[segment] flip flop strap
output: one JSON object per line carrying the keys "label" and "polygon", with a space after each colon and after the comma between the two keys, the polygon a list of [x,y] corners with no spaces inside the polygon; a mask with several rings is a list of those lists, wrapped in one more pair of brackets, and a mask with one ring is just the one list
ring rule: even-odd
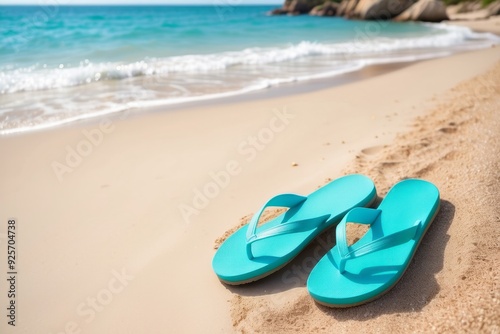
{"label": "flip flop strap", "polygon": [[360,208],[355,208],[348,212],[336,228],[336,244],[340,256],[339,269],[340,273],[345,273],[345,264],[347,260],[358,257],[380,250],[396,246],[397,245],[402,244],[416,237],[421,226],[421,220],[417,220],[413,226],[380,238],[374,240],[361,246],[348,246],[346,234],[346,222],[353,222],[361,224],[371,225],[377,218],[382,211],[378,209]]}
{"label": "flip flop strap", "polygon": [[262,232],[256,233],[258,223],[262,214],[267,207],[284,207],[291,208],[304,202],[308,198],[304,196],[293,194],[280,194],[268,200],[252,218],[248,226],[246,236],[246,250],[249,260],[254,258],[252,251],[251,244],[256,241],[275,236],[304,230],[306,228],[314,228],[320,225],[328,219],[329,215],[304,220],[290,221],[279,224]]}

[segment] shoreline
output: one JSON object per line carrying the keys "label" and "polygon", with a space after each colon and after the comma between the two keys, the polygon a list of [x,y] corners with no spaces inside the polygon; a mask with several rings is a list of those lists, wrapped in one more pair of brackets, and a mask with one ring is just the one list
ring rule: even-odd
{"label": "shoreline", "polygon": [[[165,332],[194,333],[248,331],[280,332],[385,331],[413,332],[417,331],[498,330],[498,309],[500,301],[497,285],[499,253],[497,236],[499,172],[498,152],[500,47],[495,47],[412,63],[398,69],[346,84],[265,98],[196,105],[181,111],[132,113],[124,119],[110,117],[44,131],[0,137],[0,152],[5,159],[1,167],[3,179],[0,195],[5,210],[0,213],[0,233],[6,230],[8,219],[18,220],[19,262],[19,330],[26,332],[80,331],[84,333]],[[442,193],[442,208],[401,282],[383,298],[367,305],[343,310],[329,310],[312,303],[303,285],[310,264],[308,256],[331,241],[326,234],[289,265],[304,269],[296,285],[282,281],[283,274],[295,267],[287,267],[260,282],[245,287],[229,287],[220,283],[210,267],[216,239],[243,221],[273,195],[288,192],[307,194],[330,179],[354,172],[368,174],[375,182],[380,196],[399,179],[418,176],[437,184]],[[0,332],[7,332],[6,321],[0,323]]]}
{"label": "shoreline", "polygon": [[467,20],[460,20],[446,21],[443,23],[460,26],[464,26],[469,28],[476,32],[483,32],[492,33],[500,37],[500,15],[492,16],[487,19]]}
{"label": "shoreline", "polygon": [[[131,117],[136,118],[150,113],[165,112],[173,112],[206,106],[210,107],[220,105],[257,100],[271,99],[290,95],[307,93],[353,83],[390,72],[423,61],[449,57],[456,54],[476,51],[481,49],[462,49],[451,51],[446,55],[436,56],[406,61],[400,60],[394,62],[368,65],[358,70],[323,78],[314,78],[296,82],[284,83],[266,88],[243,92],[227,92],[228,96],[203,96],[198,100],[175,103],[167,103],[154,106],[131,107],[122,111],[110,112],[101,115],[91,116],[78,115],[76,120],[66,121],[56,125],[46,124],[27,130],[6,130],[13,132],[2,133],[0,137],[16,136],[39,132],[51,131],[61,128],[74,126],[78,127],[90,124],[97,124],[103,119],[110,119],[114,121]],[[466,26],[474,32],[487,32],[492,33],[500,37],[500,28],[496,27],[496,20],[460,21],[455,26]],[[455,21],[447,21],[446,24],[453,26]]]}
{"label": "shoreline", "polygon": [[[313,79],[305,81],[281,84],[276,86],[249,92],[241,93],[226,97],[217,97],[204,100],[162,105],[150,107],[131,108],[126,110],[77,120],[57,125],[47,125],[47,126],[30,130],[18,131],[0,135],[0,138],[5,137],[28,135],[32,133],[40,133],[52,131],[67,127],[75,127],[79,128],[97,124],[103,119],[109,119],[113,121],[118,121],[124,119],[142,117],[151,113],[174,112],[197,108],[208,107],[261,100],[280,98],[297,94],[305,94],[313,92],[353,83],[381,75],[404,68],[418,62],[428,60],[427,58],[423,60],[405,61],[383,64],[369,65],[359,70],[326,78]],[[471,52],[469,49],[461,52]],[[431,58],[431,59],[442,58],[444,57]]]}
{"label": "shoreline", "polygon": [[[51,131],[1,138],[1,154],[8,159],[2,164],[3,186],[0,193],[5,209],[0,218],[0,231],[4,230],[7,220],[13,217],[22,223],[19,238],[25,255],[22,259],[23,272],[37,272],[41,275],[22,275],[22,289],[32,293],[19,293],[19,305],[45,305],[50,299],[50,307],[33,307],[24,311],[23,326],[28,331],[57,332],[72,324],[84,332],[103,333],[112,327],[116,333],[127,331],[159,332],[166,330],[188,332],[234,331],[235,316],[241,315],[239,326],[250,325],[251,319],[242,316],[231,301],[237,291],[244,308],[249,299],[261,304],[260,282],[247,289],[229,290],[218,281],[210,266],[215,240],[262,204],[262,200],[283,192],[309,193],[327,179],[341,176],[356,157],[372,156],[392,143],[400,142],[397,136],[410,130],[415,119],[446,98],[444,94],[458,84],[488,70],[500,60],[500,48],[492,48],[416,63],[398,70],[347,85],[295,95],[184,110],[180,112],[151,113],[135,118],[76,127],[64,127]],[[130,278],[94,318],[82,315],[81,304],[87,310],[87,298],[98,298],[117,275]],[[294,303],[294,293],[304,289],[285,290],[279,294],[281,301]],[[471,140],[461,135],[452,147]],[[265,296],[280,288],[279,281],[275,283]],[[369,165],[361,161],[360,172]],[[247,297],[253,290],[259,296]],[[394,177],[406,177],[403,171]]]}

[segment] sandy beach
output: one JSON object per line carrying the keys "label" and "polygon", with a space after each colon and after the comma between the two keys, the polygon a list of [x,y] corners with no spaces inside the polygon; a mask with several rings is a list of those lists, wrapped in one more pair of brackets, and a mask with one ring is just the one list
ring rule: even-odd
{"label": "sandy beach", "polygon": [[487,19],[467,20],[455,20],[449,23],[456,25],[465,26],[479,32],[490,32],[495,34],[500,35],[500,16],[492,16]]}
{"label": "sandy beach", "polygon": [[[499,247],[500,141],[500,47],[495,47],[420,62],[375,77],[327,89],[250,101],[220,103],[164,112],[128,112],[122,115],[50,130],[0,137],[2,185],[0,192],[0,248],[5,250],[8,219],[17,221],[18,274],[17,321],[15,329],[0,321],[1,333],[228,333],[315,332],[475,332],[494,333],[500,331]],[[329,309],[313,303],[304,284],[318,248],[325,253],[333,244],[328,231],[286,267],[266,279],[245,286],[231,287],[221,284],[211,269],[211,260],[225,233],[246,222],[265,200],[278,193],[289,192],[307,194],[328,181],[349,173],[362,173],[374,179],[380,197],[399,179],[420,177],[435,183],[441,192],[442,207],[406,274],[396,287],[380,299],[366,305],[344,310]],[[283,283],[283,273],[294,271],[298,284]],[[2,252],[0,266],[6,268],[6,255]]]}

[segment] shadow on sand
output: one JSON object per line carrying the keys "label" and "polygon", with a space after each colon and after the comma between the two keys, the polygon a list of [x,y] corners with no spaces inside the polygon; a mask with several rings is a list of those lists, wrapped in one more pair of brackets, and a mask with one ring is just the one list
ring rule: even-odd
{"label": "shadow on sand", "polygon": [[[321,311],[341,321],[346,320],[357,320],[364,321],[385,314],[419,311],[433,299],[439,291],[439,286],[434,276],[443,269],[444,253],[449,237],[447,233],[455,214],[455,205],[445,200],[441,200],[440,210],[421,243],[408,269],[399,282],[386,294],[372,302],[362,305],[344,309],[330,308],[316,304]],[[312,269],[322,256],[335,245],[335,229],[330,229],[320,235],[302,252],[293,261],[277,272],[259,281],[239,286],[225,285],[233,293],[244,296],[277,295],[281,292],[300,287],[305,287],[308,275]]]}

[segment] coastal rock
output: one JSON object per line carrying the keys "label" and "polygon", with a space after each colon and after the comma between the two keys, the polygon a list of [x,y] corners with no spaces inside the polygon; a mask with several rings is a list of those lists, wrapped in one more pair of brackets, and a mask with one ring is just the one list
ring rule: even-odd
{"label": "coastal rock", "polygon": [[447,6],[447,13],[449,16],[452,15],[466,13],[479,10],[482,8],[481,1],[482,0],[477,0],[479,1],[473,1],[461,2],[455,5],[451,5]]}
{"label": "coastal rock", "polygon": [[337,16],[339,16],[352,17],[355,9],[359,2],[359,0],[343,0],[340,4],[337,10]]}
{"label": "coastal rock", "polygon": [[476,1],[471,1],[463,2],[459,4],[460,7],[458,12],[456,13],[465,13],[477,11],[481,10],[483,6],[482,5],[482,0],[478,0]]}
{"label": "coastal rock", "polygon": [[451,17],[451,15],[454,15],[459,13],[462,11],[463,3],[458,3],[460,4],[452,5],[447,6],[446,11],[448,16]]}
{"label": "coastal rock", "polygon": [[325,4],[316,6],[311,10],[309,14],[315,16],[334,16],[337,14],[337,10],[339,6],[339,4],[332,2],[326,2]]}
{"label": "coastal rock", "polygon": [[440,0],[421,0],[414,4],[394,19],[396,21],[407,21],[411,20],[415,21],[438,22],[449,19],[446,11],[446,7],[444,3]]}
{"label": "coastal rock", "polygon": [[455,14],[453,14],[447,11],[449,19],[452,20],[459,20],[470,21],[484,19],[488,18],[490,15],[486,9],[475,11],[470,12]]}
{"label": "coastal rock", "polygon": [[499,15],[500,15],[500,0],[497,1],[492,3],[485,9],[488,11],[488,12],[490,16]]}
{"label": "coastal rock", "polygon": [[416,1],[412,0],[360,0],[355,9],[353,15],[358,18],[368,20],[390,19],[397,16],[410,7]]}
{"label": "coastal rock", "polygon": [[282,8],[278,8],[273,10],[269,13],[272,15],[283,15],[288,14],[288,11],[286,9]]}
{"label": "coastal rock", "polygon": [[322,5],[326,0],[286,0],[282,7],[271,11],[270,14],[273,15],[285,15],[283,14],[295,15],[308,14],[315,6]]}
{"label": "coastal rock", "polygon": [[478,8],[472,6],[464,7],[469,3],[464,3],[464,6],[457,8],[447,8],[447,12],[450,20],[464,20],[468,21],[486,19],[491,16],[500,14],[500,0],[493,2],[486,7],[478,10],[468,11],[464,11],[467,9],[471,9]]}
{"label": "coastal rock", "polygon": [[311,9],[311,8],[306,1],[299,0],[295,0],[291,2],[286,8],[289,13],[305,14],[308,13]]}

